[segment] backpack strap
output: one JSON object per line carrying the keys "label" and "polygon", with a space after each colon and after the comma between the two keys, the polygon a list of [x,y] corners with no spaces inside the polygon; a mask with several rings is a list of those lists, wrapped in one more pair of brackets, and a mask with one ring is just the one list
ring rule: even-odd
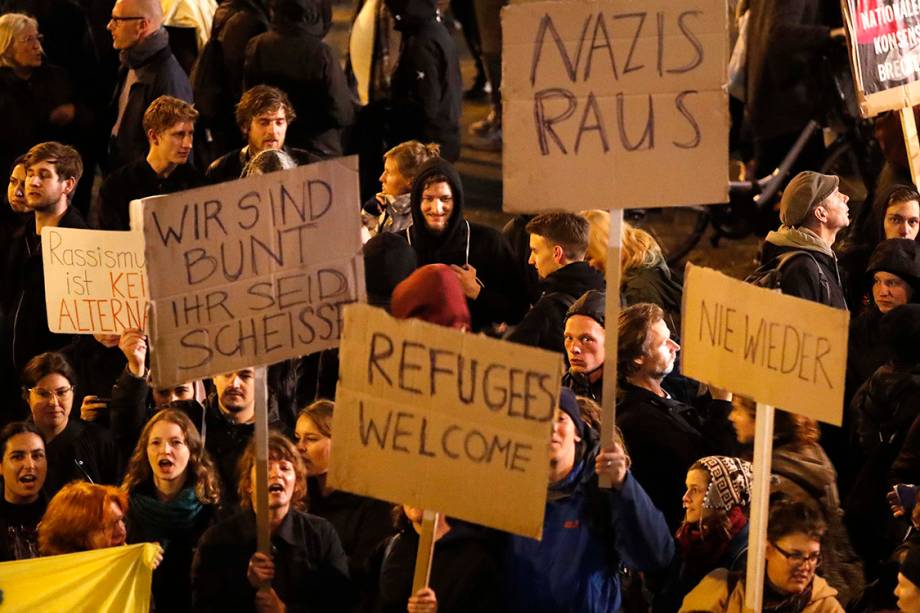
{"label": "backpack strap", "polygon": [[793,250],[782,254],[778,256],[773,260],[777,262],[775,269],[781,273],[784,267],[793,259],[800,255],[804,255],[811,259],[817,270],[820,284],[821,284],[823,296],[825,303],[829,303],[831,295],[829,282],[820,264],[812,254],[806,250]]}

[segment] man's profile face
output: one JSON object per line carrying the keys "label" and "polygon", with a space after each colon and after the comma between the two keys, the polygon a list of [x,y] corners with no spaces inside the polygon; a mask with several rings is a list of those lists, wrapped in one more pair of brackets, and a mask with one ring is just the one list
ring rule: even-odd
{"label": "man's profile face", "polygon": [[529,240],[530,252],[528,263],[536,268],[539,278],[544,279],[561,267],[557,257],[556,249],[558,246],[552,243],[542,236],[535,234],[530,234]]}
{"label": "man's profile face", "polygon": [[257,114],[251,119],[248,132],[248,143],[251,155],[255,155],[264,150],[283,148],[288,124],[285,109],[281,106],[275,110]]}
{"label": "man's profile face", "polygon": [[437,234],[443,232],[448,226],[454,206],[452,191],[448,182],[436,182],[430,184],[423,189],[421,200],[421,211],[427,228]]}
{"label": "man's profile face", "polygon": [[825,200],[818,205],[825,209],[827,216],[825,225],[834,229],[842,229],[848,226],[850,222],[848,214],[849,213],[848,204],[849,197],[838,190],[840,189],[835,189]]}
{"label": "man's profile face", "polygon": [[161,132],[150,136],[150,143],[151,149],[156,150],[159,158],[173,164],[179,165],[187,162],[193,146],[194,130],[194,123],[186,121],[180,121]]}
{"label": "man's profile face", "polygon": [[111,17],[107,27],[113,38],[113,48],[117,50],[129,49],[138,44],[145,35],[148,27],[148,19],[142,15],[138,6],[130,0],[117,0],[112,10]]}
{"label": "man's profile face", "polygon": [[638,359],[639,363],[639,374],[659,381],[672,372],[680,346],[671,339],[669,327],[661,318],[650,327],[645,344],[646,348],[645,355]]}

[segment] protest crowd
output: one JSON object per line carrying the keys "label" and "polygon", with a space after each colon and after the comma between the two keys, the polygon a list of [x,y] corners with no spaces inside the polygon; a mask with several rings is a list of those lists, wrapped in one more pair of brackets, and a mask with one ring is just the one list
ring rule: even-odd
{"label": "protest crowd", "polygon": [[[335,6],[328,0],[5,0],[0,3],[0,166],[10,173],[0,220],[0,452],[0,592],[7,563],[142,543],[157,543],[149,602],[155,611],[556,612],[741,612],[744,602],[754,479],[755,400],[694,380],[681,371],[683,277],[651,233],[628,224],[623,227],[618,318],[606,318],[610,201],[559,203],[558,210],[513,217],[502,230],[469,220],[459,168],[461,145],[503,150],[501,0],[369,0],[356,3],[346,55],[325,42]],[[162,388],[152,380],[154,334],[140,313],[116,334],[53,333],[46,303],[44,228],[133,231],[132,201],[279,172],[350,155],[358,156],[359,211],[366,302],[393,315],[554,352],[564,365],[548,432],[546,497],[541,541],[439,514],[428,586],[413,592],[413,577],[425,510],[336,489],[328,476],[336,458],[332,428],[341,364],[336,347],[258,368],[262,363]],[[842,177],[819,172],[820,135],[808,142],[766,224],[755,282],[850,314],[842,426],[775,408],[762,610],[779,613],[920,610],[920,321],[920,204],[898,123],[882,116],[875,130],[886,158],[862,212],[851,208]],[[733,34],[746,44],[744,95],[731,98],[732,147],[753,174],[775,169],[824,98],[815,90],[820,51],[845,44],[839,3],[816,0],[743,0],[731,2]],[[269,553],[257,551],[255,420],[259,377],[267,384]],[[604,398],[605,335],[609,323],[617,332],[615,398]],[[463,101],[489,100],[491,111],[461,134]],[[466,91],[461,78],[460,30],[476,69]],[[603,407],[616,404],[616,432],[610,441],[601,437]],[[488,492],[495,506],[517,504],[501,492]]]}

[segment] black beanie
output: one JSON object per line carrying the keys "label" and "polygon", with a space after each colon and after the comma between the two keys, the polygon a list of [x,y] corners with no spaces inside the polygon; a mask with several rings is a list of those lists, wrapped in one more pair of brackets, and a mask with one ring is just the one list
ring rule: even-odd
{"label": "black beanie", "polygon": [[904,576],[916,586],[920,589],[920,545],[915,544],[909,548],[905,557],[901,564],[900,571]]}
{"label": "black beanie", "polygon": [[375,306],[388,306],[394,288],[417,268],[417,261],[415,252],[405,239],[400,235],[392,233],[381,233],[371,238],[363,247],[366,286],[368,303]]}
{"label": "black beanie", "polygon": [[576,302],[571,305],[566,314],[565,320],[574,315],[581,315],[586,316],[595,320],[603,327],[605,323],[605,292],[591,289],[584,293]]}
{"label": "black beanie", "polygon": [[920,287],[920,246],[914,239],[894,238],[881,241],[872,252],[866,272],[870,276],[879,271],[887,272],[898,276],[910,285],[916,292]]}
{"label": "black beanie", "polygon": [[578,434],[580,438],[584,438],[585,434],[585,423],[581,416],[581,410],[574,392],[569,388],[562,386],[559,401],[559,408],[569,416],[576,428]]}

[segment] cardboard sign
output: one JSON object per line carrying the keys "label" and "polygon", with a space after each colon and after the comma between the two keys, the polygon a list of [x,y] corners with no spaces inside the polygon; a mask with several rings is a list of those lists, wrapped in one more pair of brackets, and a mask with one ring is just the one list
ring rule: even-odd
{"label": "cardboard sign", "polygon": [[514,4],[502,10],[503,42],[503,134],[505,146],[504,211],[531,212],[553,209],[620,208],[718,203],[727,201],[729,119],[727,97],[723,91],[728,55],[727,13],[723,0],[584,0]]}
{"label": "cardboard sign", "polygon": [[682,325],[682,368],[685,375],[780,408],[835,425],[841,425],[848,336],[849,312],[754,286],[731,278],[713,270],[688,264],[684,285]]}
{"label": "cardboard sign", "polygon": [[51,332],[71,334],[119,334],[126,328],[146,329],[148,296],[143,238],[139,233],[51,227],[44,227],[41,234],[42,255],[48,324]]}
{"label": "cardboard sign", "polygon": [[357,162],[352,156],[198,189],[132,202],[132,228],[141,225],[145,236],[151,306],[152,376],[157,385],[171,385],[249,366],[268,364],[337,346],[341,324],[341,309],[343,304],[365,299],[363,259],[361,254]]}
{"label": "cardboard sign", "polygon": [[345,328],[340,353],[340,375],[334,416],[335,448],[329,473],[330,484],[335,488],[422,508],[537,539],[541,538],[548,477],[547,447],[560,388],[561,357],[548,351],[453,330],[416,320],[395,321],[385,311],[364,305],[350,305],[345,308]]}
{"label": "cardboard sign", "polygon": [[920,4],[911,0],[841,0],[842,8],[850,46],[850,58],[861,111],[864,116],[872,116],[887,110],[895,110],[920,103]]}

